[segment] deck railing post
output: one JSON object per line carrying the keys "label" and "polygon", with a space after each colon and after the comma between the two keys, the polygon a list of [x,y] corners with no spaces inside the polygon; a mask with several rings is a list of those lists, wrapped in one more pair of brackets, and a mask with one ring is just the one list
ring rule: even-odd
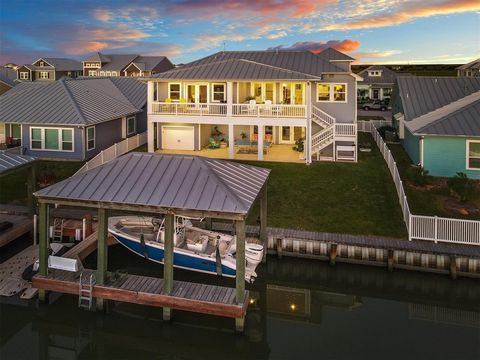
{"label": "deck railing post", "polygon": [[[165,228],[164,251],[164,283],[163,292],[168,295],[172,294],[173,286],[173,260],[175,225],[175,219],[173,214],[167,214],[165,217]],[[163,319],[166,321],[170,320],[171,316],[171,308],[167,307],[163,307]]]}
{"label": "deck railing post", "polygon": [[[108,252],[108,246],[107,242],[108,234],[108,214],[106,209],[100,208],[98,210],[97,240],[98,241],[97,248],[97,262],[96,283],[99,285],[105,285],[107,278]],[[103,298],[97,298],[96,301],[97,310],[104,310],[105,304]]]}
{"label": "deck railing post", "polygon": [[[39,275],[46,276],[48,271],[49,241],[48,231],[49,229],[49,209],[48,204],[44,203],[40,203],[39,210]],[[40,301],[46,301],[46,290],[42,289],[39,289],[39,297]]]}

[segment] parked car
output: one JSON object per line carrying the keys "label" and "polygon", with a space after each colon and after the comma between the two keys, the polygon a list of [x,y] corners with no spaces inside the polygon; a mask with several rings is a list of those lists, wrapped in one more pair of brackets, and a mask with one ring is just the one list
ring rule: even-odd
{"label": "parked car", "polygon": [[367,102],[362,105],[362,109],[367,111],[370,110],[380,110],[382,111],[391,110],[391,106],[389,106],[389,101],[383,100],[373,100],[368,102]]}

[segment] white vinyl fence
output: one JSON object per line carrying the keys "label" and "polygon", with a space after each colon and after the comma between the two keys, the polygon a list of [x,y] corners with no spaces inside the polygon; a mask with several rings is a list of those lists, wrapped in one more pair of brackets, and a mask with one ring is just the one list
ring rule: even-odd
{"label": "white vinyl fence", "polygon": [[131,137],[125,139],[118,143],[116,143],[107,149],[103,150],[94,157],[84,164],[75,174],[76,175],[82,172],[89,170],[106,163],[147,143],[147,132],[144,132]]}
{"label": "white vinyl fence", "polygon": [[[357,123],[359,131],[367,132],[371,133],[387,164],[394,182],[405,222],[410,240],[414,239],[441,242],[459,243],[473,245],[480,245],[480,221],[446,218],[434,216],[429,216],[413,215],[410,211],[403,184],[395,161],[388,147],[377,130],[378,125],[383,126],[383,121],[360,121]],[[389,125],[392,123],[388,122],[384,125]]]}

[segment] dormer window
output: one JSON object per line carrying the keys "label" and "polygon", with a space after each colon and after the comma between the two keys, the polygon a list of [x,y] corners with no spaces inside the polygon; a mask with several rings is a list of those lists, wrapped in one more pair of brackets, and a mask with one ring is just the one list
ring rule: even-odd
{"label": "dormer window", "polygon": [[40,67],[44,67],[44,62],[42,61],[40,61],[39,64]]}
{"label": "dormer window", "polygon": [[368,72],[368,76],[381,76],[382,71],[380,70],[369,70]]}

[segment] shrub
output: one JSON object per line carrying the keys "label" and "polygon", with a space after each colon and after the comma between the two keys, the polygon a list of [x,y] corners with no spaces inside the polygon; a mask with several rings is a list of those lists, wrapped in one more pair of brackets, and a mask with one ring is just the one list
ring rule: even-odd
{"label": "shrub", "polygon": [[406,171],[405,175],[407,179],[413,183],[418,186],[424,186],[429,184],[432,182],[432,178],[429,174],[429,171],[424,169],[423,167],[419,166],[411,165]]}
{"label": "shrub", "polygon": [[382,126],[377,129],[383,139],[385,139],[385,132],[388,131],[392,132],[396,132],[396,129],[394,127],[387,125],[386,126]]}
{"label": "shrub", "polygon": [[450,190],[458,197],[461,202],[465,202],[469,201],[472,197],[474,193],[475,189],[474,184],[472,180],[468,178],[466,174],[462,172],[458,172],[455,177],[449,179],[447,183]]}

